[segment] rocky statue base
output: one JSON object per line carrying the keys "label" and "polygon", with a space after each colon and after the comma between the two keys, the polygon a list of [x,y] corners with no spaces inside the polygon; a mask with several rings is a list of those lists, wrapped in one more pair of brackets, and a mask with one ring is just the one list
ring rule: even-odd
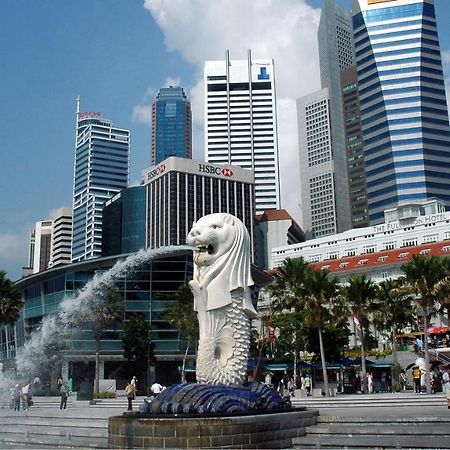
{"label": "rocky statue base", "polygon": [[140,412],[146,414],[207,414],[214,413],[218,414],[241,413],[260,411],[281,410],[288,410],[292,407],[289,398],[283,398],[271,388],[262,383],[247,383],[240,387],[192,383],[172,385],[160,394],[150,403],[145,402],[140,408]]}

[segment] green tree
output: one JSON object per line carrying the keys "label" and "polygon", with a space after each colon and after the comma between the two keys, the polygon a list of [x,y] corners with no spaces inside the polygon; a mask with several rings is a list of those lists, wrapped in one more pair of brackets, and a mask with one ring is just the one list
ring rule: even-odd
{"label": "green tree", "polygon": [[192,292],[187,284],[181,284],[178,288],[175,294],[175,298],[176,302],[166,310],[164,316],[167,321],[178,329],[180,336],[184,338],[187,342],[183,358],[181,376],[181,381],[183,384],[186,380],[186,364],[188,353],[192,343],[196,342],[198,340],[199,332],[199,327],[197,314],[194,310],[194,300]]}
{"label": "green tree", "polygon": [[92,330],[94,334],[95,346],[95,392],[99,393],[99,370],[100,348],[100,343],[103,331],[109,327],[113,326],[117,322],[123,320],[124,310],[124,302],[118,290],[115,286],[108,286],[98,293],[95,302],[91,308],[91,318]]}
{"label": "green tree", "polygon": [[[402,281],[399,279],[395,280],[387,279],[379,283],[376,297],[373,306],[373,325],[375,329],[381,333],[386,332],[390,338],[392,343],[392,351],[394,367],[398,366],[396,335],[406,327],[415,323],[415,319],[413,303],[411,296],[405,294],[401,289]],[[394,387],[398,386],[398,373],[395,373],[394,380]]]}
{"label": "green tree", "polygon": [[303,296],[303,305],[305,317],[305,323],[311,327],[317,328],[320,356],[323,373],[325,396],[330,396],[324,348],[323,335],[324,328],[329,321],[335,320],[340,320],[340,314],[343,308],[336,308],[338,301],[337,295],[339,290],[339,286],[338,279],[330,274],[329,270],[317,270],[311,267],[305,272],[306,277],[304,281]]}
{"label": "green tree", "polygon": [[429,321],[429,317],[435,312],[434,307],[437,297],[435,291],[437,285],[445,276],[446,272],[444,267],[440,260],[436,256],[426,257],[419,255],[414,255],[411,260],[404,264],[401,269],[404,275],[402,278],[405,283],[404,292],[417,295],[417,302],[423,313],[424,321],[424,347],[426,371],[425,377],[427,393],[431,393],[431,388],[429,376],[428,330]]}
{"label": "green tree", "polygon": [[273,300],[272,307],[275,312],[279,312],[285,310],[299,312],[302,308],[302,289],[306,271],[309,266],[307,262],[301,257],[297,258],[286,258],[278,269],[273,277],[273,283],[267,288]]}
{"label": "green tree", "polygon": [[[282,266],[278,268],[271,285],[267,288],[273,300],[272,305],[272,310],[275,317],[286,312],[299,313],[303,308],[303,295],[304,281],[309,265],[302,257],[297,258],[288,258],[284,260]],[[292,342],[298,342],[299,331],[301,324],[292,329],[292,334],[288,339],[291,343],[292,348]],[[296,369],[298,353],[295,348],[293,353],[294,367],[294,377],[296,377]],[[277,349],[281,347],[282,342],[277,342]],[[282,330],[282,333],[286,333],[288,330]]]}
{"label": "green tree", "polygon": [[146,367],[147,387],[150,383],[149,376],[149,365],[156,366],[156,359],[154,355],[154,346],[151,337],[151,330],[149,322],[140,314],[134,314],[129,319],[124,322],[122,342],[124,353],[123,352],[124,358],[133,363],[136,369]]}
{"label": "green tree", "polygon": [[448,321],[450,318],[450,258],[448,257],[446,258],[440,259],[443,271],[443,276],[441,280],[437,282],[433,289],[433,293],[436,297],[436,300],[440,303],[436,306],[442,313],[444,316],[446,309],[447,317]]}
{"label": "green tree", "polygon": [[361,351],[363,386],[364,393],[367,392],[365,339],[369,325],[369,316],[374,301],[377,295],[377,285],[369,278],[364,275],[353,275],[347,280],[347,284],[342,286],[341,291],[345,303],[357,326],[361,343]]}
{"label": "green tree", "polygon": [[[344,354],[344,350],[348,345],[351,333],[347,325],[342,323],[327,322],[324,325],[322,332],[325,357],[326,361],[331,361],[336,362],[343,358]],[[305,330],[305,337],[306,343],[305,347],[307,351],[316,355],[313,359],[315,362],[319,362],[320,358],[320,351],[319,344],[317,337],[318,332],[317,328],[312,327]]]}
{"label": "green tree", "polygon": [[12,325],[16,322],[20,314],[20,312],[23,306],[23,302],[20,292],[12,281],[6,277],[6,272],[2,270],[0,272],[0,323]]}

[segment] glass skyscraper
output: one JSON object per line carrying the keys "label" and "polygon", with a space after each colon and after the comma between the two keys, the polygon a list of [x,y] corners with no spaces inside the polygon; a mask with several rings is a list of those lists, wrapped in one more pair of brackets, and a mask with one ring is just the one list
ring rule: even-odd
{"label": "glass skyscraper", "polygon": [[79,98],[77,104],[76,138],[74,170],[73,211],[72,263],[101,256],[102,246],[102,211],[104,203],[128,185],[129,175],[130,131],[114,127],[112,121],[101,117],[100,113],[92,112],[87,113],[79,111]]}
{"label": "glass skyscraper", "polygon": [[435,197],[442,199],[449,208],[450,202],[450,147],[449,124],[445,88],[433,0],[353,0],[353,23],[357,66],[368,195],[369,219],[372,224],[383,222],[383,211],[401,203]]}
{"label": "glass skyscraper", "polygon": [[151,164],[155,165],[171,156],[192,159],[192,119],[191,106],[182,88],[170,86],[166,88],[161,88],[155,100],[152,105],[152,132],[151,155]]}

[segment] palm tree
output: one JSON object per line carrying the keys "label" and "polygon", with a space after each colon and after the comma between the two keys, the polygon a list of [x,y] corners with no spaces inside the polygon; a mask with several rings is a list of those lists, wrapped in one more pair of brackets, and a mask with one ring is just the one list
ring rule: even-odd
{"label": "palm tree", "polygon": [[[297,258],[288,258],[283,261],[283,265],[277,269],[277,271],[273,277],[274,281],[267,289],[273,299],[272,310],[275,315],[288,311],[298,313],[303,310],[303,294],[304,282],[309,265],[302,257]],[[294,379],[296,379],[297,350],[294,344]],[[292,341],[298,343],[298,327],[295,327],[294,335]],[[298,317],[297,313],[294,317]]]}
{"label": "palm tree", "polygon": [[361,344],[361,357],[363,384],[363,393],[367,392],[366,366],[365,351],[365,334],[368,328],[369,321],[368,318],[372,305],[373,301],[376,297],[377,293],[377,285],[369,278],[364,275],[353,275],[348,280],[347,285],[342,286],[342,293],[350,313],[353,317],[359,331]]}
{"label": "palm tree", "polygon": [[[376,329],[381,332],[388,331],[392,341],[392,351],[394,367],[395,369],[398,363],[397,352],[397,345],[395,335],[406,326],[414,324],[415,318],[412,303],[412,298],[400,291],[402,282],[398,279],[395,280],[389,279],[379,282],[377,294],[373,308],[373,324]],[[395,387],[398,383],[398,375],[395,371],[394,376]]]}
{"label": "palm tree", "polygon": [[6,277],[6,272],[2,270],[0,272],[0,323],[12,325],[16,322],[23,306],[23,302],[20,291],[17,288],[13,282]]}
{"label": "palm tree", "polygon": [[438,309],[440,310],[442,307],[442,314],[444,315],[446,309],[447,316],[447,320],[450,320],[450,258],[447,257],[440,260],[444,271],[444,276],[441,280],[437,282],[433,290],[433,293],[439,303]]}
{"label": "palm tree", "polygon": [[336,307],[333,312],[333,307],[337,299],[338,287],[338,278],[330,276],[329,270],[321,270],[310,267],[305,271],[305,276],[302,300],[306,324],[318,329],[319,346],[324,383],[325,397],[330,395],[324,348],[323,339],[323,332],[324,326],[328,321],[338,319],[332,315],[337,313]]}
{"label": "palm tree", "polygon": [[194,310],[194,300],[192,292],[187,284],[183,284],[178,287],[175,295],[176,299],[176,303],[168,308],[165,313],[165,319],[177,328],[180,334],[187,339],[187,342],[182,365],[181,380],[182,384],[186,381],[185,377],[186,371],[186,363],[188,352],[192,342],[198,339],[199,329],[197,314]]}
{"label": "palm tree", "polygon": [[428,332],[428,318],[433,312],[436,297],[434,290],[438,282],[444,278],[445,272],[443,265],[436,256],[426,257],[419,255],[414,255],[411,260],[404,264],[401,268],[404,274],[403,278],[406,284],[406,291],[417,295],[417,302],[423,312],[424,318],[424,341],[425,363],[426,368],[425,379],[427,393],[431,393],[431,388],[429,376]]}
{"label": "palm tree", "polygon": [[274,311],[293,310],[297,313],[302,307],[302,299],[301,290],[304,282],[306,270],[309,266],[307,262],[301,257],[297,258],[287,258],[283,261],[283,265],[279,267],[273,277],[274,281],[268,288],[269,293],[274,300],[272,307]]}

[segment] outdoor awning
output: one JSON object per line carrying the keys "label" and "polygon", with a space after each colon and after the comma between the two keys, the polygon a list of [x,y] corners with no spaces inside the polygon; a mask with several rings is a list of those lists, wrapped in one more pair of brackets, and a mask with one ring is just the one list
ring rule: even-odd
{"label": "outdoor awning", "polygon": [[394,365],[394,363],[393,362],[385,361],[367,361],[367,366],[370,367],[380,368],[385,367],[393,367]]}

